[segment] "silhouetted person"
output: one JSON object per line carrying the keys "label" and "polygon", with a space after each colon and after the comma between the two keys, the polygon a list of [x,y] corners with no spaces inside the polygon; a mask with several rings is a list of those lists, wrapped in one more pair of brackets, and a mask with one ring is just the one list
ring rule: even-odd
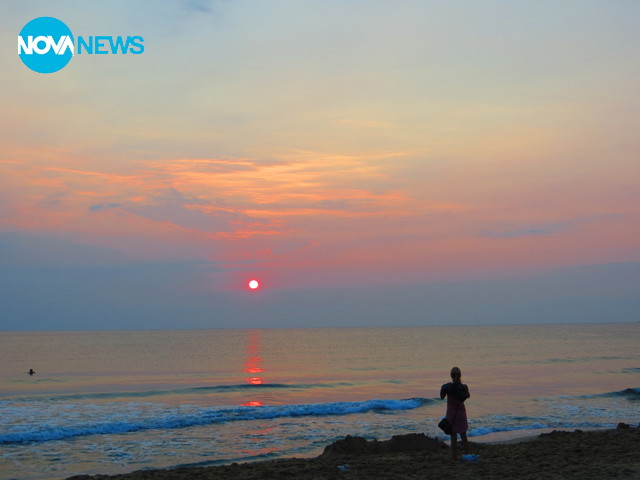
{"label": "silhouetted person", "polygon": [[469,391],[467,385],[461,382],[461,370],[457,367],[453,367],[450,374],[453,381],[442,385],[440,393],[441,400],[447,397],[447,406],[446,417],[452,427],[451,432],[451,448],[453,459],[457,460],[457,435],[460,434],[465,455],[468,454],[468,442],[466,433],[468,429],[468,423],[464,401],[470,397]]}
{"label": "silhouetted person", "polygon": [[36,372],[32,369],[31,368],[28,372],[29,375],[31,376],[35,374]]}

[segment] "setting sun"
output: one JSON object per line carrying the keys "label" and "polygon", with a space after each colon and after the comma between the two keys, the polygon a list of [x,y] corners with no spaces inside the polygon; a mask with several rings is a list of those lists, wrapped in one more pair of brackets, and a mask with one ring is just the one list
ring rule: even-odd
{"label": "setting sun", "polygon": [[259,288],[259,283],[257,280],[253,279],[254,280],[249,281],[248,285],[251,290],[255,290]]}

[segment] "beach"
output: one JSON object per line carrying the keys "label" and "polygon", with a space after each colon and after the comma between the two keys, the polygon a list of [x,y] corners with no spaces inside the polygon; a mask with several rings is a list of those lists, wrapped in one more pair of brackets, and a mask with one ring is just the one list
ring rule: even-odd
{"label": "beach", "polygon": [[231,480],[270,479],[433,479],[443,478],[470,479],[636,479],[640,478],[640,427],[625,427],[602,431],[556,431],[520,441],[501,443],[470,443],[470,451],[480,456],[476,462],[452,461],[448,446],[433,440],[440,445],[430,446],[429,450],[386,452],[362,452],[363,443],[348,441],[342,443],[351,444],[353,452],[325,450],[319,457],[304,459],[285,459],[199,468],[187,468],[168,470],[149,470],[117,475],[75,476],[67,480],[163,480],[167,479],[186,480],[226,479]]}
{"label": "beach", "polygon": [[[7,360],[0,367],[0,478],[16,480],[58,480],[80,475],[126,475],[143,470],[149,479],[159,475],[199,474],[219,478],[260,478],[263,474],[251,469],[292,469],[292,478],[333,478],[339,465],[349,464],[351,478],[371,478],[371,471],[401,479],[415,471],[439,472],[448,464],[449,452],[432,452],[424,458],[414,453],[400,452],[343,458],[336,454],[320,456],[327,446],[348,436],[382,440],[421,432],[437,441],[448,440],[436,426],[447,407],[438,395],[452,365],[460,366],[472,397],[466,401],[470,441],[477,443],[483,464],[461,467],[461,476],[467,471],[508,474],[507,469],[541,463],[534,454],[544,445],[537,440],[521,452],[489,443],[530,437],[553,431],[611,430],[620,422],[635,426],[640,423],[638,376],[640,356],[637,349],[638,325],[632,324],[561,326],[459,327],[189,331],[13,333],[0,338]],[[461,332],[466,339],[466,349],[454,355],[448,351],[446,339]],[[619,459],[603,457],[601,448],[581,447],[597,460],[617,465]],[[33,376],[22,369],[21,352],[29,352]],[[554,459],[548,471],[565,471],[568,467]],[[612,453],[623,456],[629,442],[622,442]],[[572,463],[577,454],[568,452],[565,460]]]}

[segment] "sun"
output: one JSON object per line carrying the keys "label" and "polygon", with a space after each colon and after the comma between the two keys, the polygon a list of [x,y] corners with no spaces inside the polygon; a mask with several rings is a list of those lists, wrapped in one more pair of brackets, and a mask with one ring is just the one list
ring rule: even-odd
{"label": "sun", "polygon": [[253,279],[249,281],[248,285],[251,290],[256,290],[258,289],[260,285],[258,281],[254,279]]}

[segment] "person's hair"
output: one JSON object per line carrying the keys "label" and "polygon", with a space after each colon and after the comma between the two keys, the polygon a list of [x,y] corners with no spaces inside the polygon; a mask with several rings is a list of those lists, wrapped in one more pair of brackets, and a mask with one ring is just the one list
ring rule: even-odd
{"label": "person's hair", "polygon": [[461,382],[461,372],[460,368],[456,367],[453,367],[451,370],[450,374],[452,379],[455,383],[457,383]]}

